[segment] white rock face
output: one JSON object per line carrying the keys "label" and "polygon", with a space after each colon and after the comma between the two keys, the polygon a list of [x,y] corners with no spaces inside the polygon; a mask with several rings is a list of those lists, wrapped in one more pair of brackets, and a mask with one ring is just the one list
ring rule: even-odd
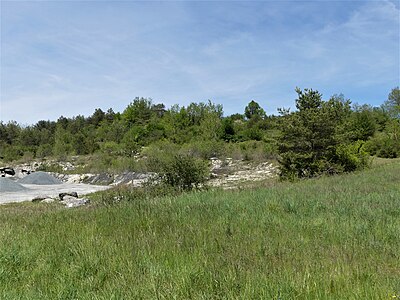
{"label": "white rock face", "polygon": [[42,199],[41,203],[51,203],[55,202],[55,199],[49,198],[47,198],[43,200]]}
{"label": "white rock face", "polygon": [[82,206],[88,204],[90,201],[88,199],[84,198],[77,198],[70,196],[66,196],[63,198],[65,199],[59,202],[63,204],[68,208],[72,208]]}
{"label": "white rock face", "polygon": [[241,161],[234,161],[231,159],[223,162],[216,159],[211,161],[212,165],[211,167],[212,175],[211,179],[208,184],[215,187],[221,187],[227,189],[229,189],[237,187],[241,184],[246,183],[267,180],[265,179],[273,178],[277,176],[277,168],[273,164],[268,162],[264,162],[254,167],[250,163],[246,163]]}

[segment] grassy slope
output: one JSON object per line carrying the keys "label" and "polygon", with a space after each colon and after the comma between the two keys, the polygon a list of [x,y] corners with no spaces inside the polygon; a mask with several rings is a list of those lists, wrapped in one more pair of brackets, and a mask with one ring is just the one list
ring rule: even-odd
{"label": "grassy slope", "polygon": [[213,191],[186,195],[176,198],[167,198],[121,204],[117,206],[66,210],[53,205],[8,205],[0,207],[0,298],[9,299],[270,299],[371,299],[391,299],[400,292],[400,162],[384,164],[362,173],[307,181],[294,184],[280,184],[268,189],[257,189],[234,192]]}

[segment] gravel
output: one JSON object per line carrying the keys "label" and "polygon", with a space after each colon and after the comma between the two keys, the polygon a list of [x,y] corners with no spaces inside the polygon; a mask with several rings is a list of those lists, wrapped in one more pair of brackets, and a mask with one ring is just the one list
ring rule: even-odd
{"label": "gravel", "polygon": [[0,192],[16,192],[23,191],[27,190],[27,188],[16,182],[8,178],[0,177]]}
{"label": "gravel", "polygon": [[25,184],[48,185],[62,184],[62,181],[45,172],[39,171],[30,174],[19,180],[18,179],[18,183]]}

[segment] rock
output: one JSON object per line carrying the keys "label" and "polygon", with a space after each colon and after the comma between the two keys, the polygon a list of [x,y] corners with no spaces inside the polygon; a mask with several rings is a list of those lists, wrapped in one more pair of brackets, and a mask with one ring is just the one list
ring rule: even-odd
{"label": "rock", "polygon": [[0,168],[0,173],[5,174],[3,175],[7,175],[14,176],[16,174],[14,169],[10,167],[3,167],[5,168]]}
{"label": "rock", "polygon": [[39,195],[35,197],[30,201],[33,202],[39,202],[46,199],[49,199],[50,197],[46,195]]}
{"label": "rock", "polygon": [[62,167],[63,171],[67,171],[74,170],[75,168],[75,166],[69,162],[64,162],[66,163],[60,163],[58,164]]}
{"label": "rock", "polygon": [[59,195],[60,201],[65,200],[63,199],[67,196],[71,197],[78,198],[78,196],[77,192],[67,192],[65,193],[59,193]]}
{"label": "rock", "polygon": [[105,185],[109,185],[109,184],[113,183],[114,179],[114,177],[110,174],[106,173],[96,174],[93,178],[90,179],[90,183],[95,184]]}
{"label": "rock", "polygon": [[72,201],[78,199],[78,197],[71,196],[69,195],[65,195],[64,197],[63,195],[63,200],[60,201],[62,202],[66,201],[64,202]]}
{"label": "rock", "polygon": [[134,186],[135,187],[140,186],[144,183],[149,180],[149,178],[154,174],[152,173],[143,173],[129,172],[125,172],[125,173],[118,175],[114,176],[114,181],[111,185],[122,185],[122,184]]}
{"label": "rock", "polygon": [[77,198],[69,196],[66,196],[63,201],[60,201],[68,208],[70,208],[82,206],[87,204],[90,203],[90,200],[85,198]]}
{"label": "rock", "polygon": [[217,176],[211,176],[209,183],[209,185],[217,187],[230,188],[236,187],[246,182],[253,182],[260,181],[275,177],[277,176],[277,168],[273,166],[273,164],[266,162],[261,163],[256,166],[243,162],[238,161],[234,161],[231,159],[226,159],[220,166],[216,164],[217,160],[214,159],[212,162],[216,168],[211,168],[212,175],[219,175]]}
{"label": "rock", "polygon": [[55,202],[55,199],[49,198],[47,198],[43,200],[42,199],[41,203],[51,203]]}
{"label": "rock", "polygon": [[23,169],[21,169],[21,173],[24,174],[28,175],[32,173],[33,171],[34,173],[34,171]]}

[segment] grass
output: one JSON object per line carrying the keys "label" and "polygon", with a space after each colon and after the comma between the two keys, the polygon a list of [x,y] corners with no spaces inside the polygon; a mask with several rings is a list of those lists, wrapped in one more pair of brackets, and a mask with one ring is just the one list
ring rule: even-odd
{"label": "grass", "polygon": [[380,163],[372,169],[354,174],[299,182],[294,184],[280,183],[271,187],[237,191],[211,191],[147,200],[134,200],[110,206],[93,205],[83,208],[67,210],[56,205],[18,204],[0,206],[0,299],[393,299],[400,296],[400,164],[398,160],[388,164]]}

